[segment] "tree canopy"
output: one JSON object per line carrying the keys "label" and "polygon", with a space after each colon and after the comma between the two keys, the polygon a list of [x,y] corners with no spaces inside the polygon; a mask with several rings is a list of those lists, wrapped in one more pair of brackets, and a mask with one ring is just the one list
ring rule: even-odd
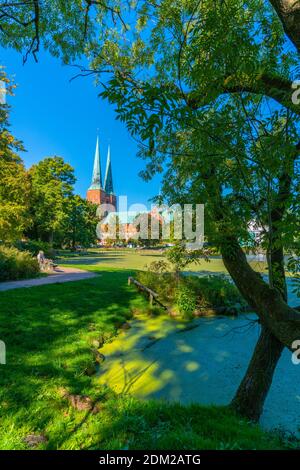
{"label": "tree canopy", "polygon": [[[87,0],[68,2],[68,8],[59,1],[51,2],[34,0],[19,4],[0,1],[0,42],[23,51],[25,60],[31,52],[36,59],[40,44],[69,63],[85,55],[79,74],[95,74],[103,96],[115,106],[118,118],[125,122],[130,133],[140,144],[140,156],[148,162],[143,176],[150,179],[157,171],[164,174],[163,196],[176,204],[185,201],[206,203],[206,231],[220,248],[225,266],[244,297],[257,313],[262,324],[262,331],[246,375],[234,400],[235,407],[252,419],[258,418],[284,345],[292,350],[293,341],[300,338],[300,316],[298,310],[288,307],[284,260],[285,253],[299,251],[299,163],[300,141],[299,134],[300,92],[296,80],[299,73],[300,31],[300,0],[197,0],[164,0],[158,3],[153,0],[131,2]],[[268,257],[268,281],[264,279],[250,267],[243,249],[245,243],[255,250],[255,245],[248,235],[248,224],[254,218],[264,230],[262,242]]]}
{"label": "tree canopy", "polygon": [[[22,143],[13,136],[9,129],[9,113],[10,107],[6,104],[0,105],[0,241],[12,241],[17,240],[28,226],[30,222],[28,215],[28,205],[29,183],[24,165],[17,152],[23,149]],[[0,81],[6,83],[7,94],[12,94],[14,86],[3,70],[0,69]]]}

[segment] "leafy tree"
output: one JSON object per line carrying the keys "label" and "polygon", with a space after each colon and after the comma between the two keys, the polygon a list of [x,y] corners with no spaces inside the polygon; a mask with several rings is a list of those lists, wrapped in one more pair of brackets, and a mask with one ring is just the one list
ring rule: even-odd
{"label": "leafy tree", "polygon": [[67,215],[62,230],[62,240],[63,244],[75,249],[77,245],[88,247],[96,241],[96,228],[98,220],[96,216],[96,212],[97,206],[85,200],[78,195],[75,195],[70,197],[67,203]]}
{"label": "leafy tree", "polygon": [[[23,163],[17,152],[24,150],[22,143],[15,138],[9,130],[9,125],[8,121],[9,115],[9,106],[6,104],[0,104],[0,240],[6,242],[10,242],[20,238],[23,232],[29,223],[28,212],[28,203],[29,183]],[[13,94],[13,85],[3,70],[0,69],[0,80],[6,84],[7,94]]]}
{"label": "leafy tree", "polygon": [[84,1],[80,0],[74,0],[66,2],[63,0],[37,0],[15,1],[0,0],[0,40],[1,44],[7,47],[12,47],[23,53],[24,64],[31,54],[37,62],[39,51],[43,48],[48,50],[55,56],[62,54],[65,61],[73,58],[84,50],[84,45],[87,39],[92,40],[92,31],[90,27],[89,12],[91,5],[96,2],[88,0]]}
{"label": "leafy tree", "polygon": [[[178,45],[176,59],[173,63],[173,76],[178,79],[175,87],[169,82],[174,95],[188,100],[191,106],[198,107],[210,101],[212,95],[247,92],[270,97],[299,114],[300,102],[295,103],[290,99],[293,91],[291,78],[284,71],[284,62],[282,71],[276,70],[276,55],[283,40],[283,31],[296,51],[300,51],[300,8],[298,0],[229,0],[225,2],[212,2],[208,0],[183,0],[179,2],[165,0],[159,4],[151,0],[145,0],[138,3],[122,3],[118,0],[72,0],[67,3],[63,0],[29,0],[25,2],[12,2],[0,0],[0,43],[6,47],[12,47],[24,54],[24,61],[32,54],[37,62],[39,51],[43,48],[56,56],[61,55],[66,63],[83,54],[94,58],[94,71],[117,70],[120,77],[132,80],[131,73],[137,64],[151,68],[163,75],[165,64],[168,71],[174,55],[168,56],[168,44],[172,54],[174,45]],[[189,66],[193,80],[197,74],[199,88],[187,90],[183,85],[182,76],[178,75],[177,64],[185,74]],[[196,47],[200,53],[195,62],[189,60],[187,45]],[[91,73],[93,69],[82,68],[83,72]],[[208,89],[206,79],[208,71],[210,75]],[[257,63],[257,54],[261,56],[261,62]]]}
{"label": "leafy tree", "polygon": [[30,168],[29,174],[31,185],[30,210],[33,223],[28,235],[32,238],[53,243],[55,234],[61,232],[67,219],[69,201],[72,195],[73,187],[75,182],[74,169],[67,163],[65,163],[62,157],[55,156],[46,158]]}
{"label": "leafy tree", "polygon": [[[214,2],[204,0],[200,2],[188,1],[180,2],[166,1],[159,5],[151,2],[142,2],[136,16],[136,30],[128,33],[130,40],[124,40],[124,32],[119,35],[113,30],[107,31],[105,39],[98,47],[92,66],[98,71],[110,65],[113,72],[112,78],[104,83],[105,91],[101,94],[117,107],[119,118],[125,122],[131,134],[141,142],[140,156],[149,160],[144,176],[149,179],[156,171],[165,171],[164,195],[174,202],[206,202],[206,222],[211,240],[221,251],[225,265],[244,297],[258,314],[262,325],[262,331],[246,375],[233,402],[236,409],[251,419],[259,417],[276,366],[284,346],[291,349],[294,340],[300,337],[300,317],[298,311],[288,307],[284,266],[284,250],[290,249],[299,227],[299,206],[297,200],[299,185],[298,163],[300,147],[298,134],[300,107],[293,88],[293,75],[298,63],[296,52],[287,47],[285,31],[295,47],[299,50],[295,25],[282,13],[284,5],[289,7],[289,17],[296,18],[299,13],[297,2],[272,2],[275,10],[268,4],[259,0]],[[264,242],[268,255],[269,284],[250,268],[240,242],[247,237],[247,228],[252,217],[261,222],[264,232]]]}
{"label": "leafy tree", "polygon": [[[221,251],[225,265],[244,297],[256,311],[262,324],[262,331],[246,375],[233,402],[236,409],[253,420],[259,417],[278,360],[284,346],[290,348],[294,340],[300,337],[300,313],[287,305],[283,252],[291,246],[299,226],[299,204],[296,197],[299,187],[298,157],[300,148],[298,135],[300,108],[299,94],[293,84],[299,65],[300,39],[299,0],[231,0],[215,2],[208,0],[164,0],[159,3],[147,0],[134,4],[121,5],[119,1],[103,2],[85,0],[85,9],[80,12],[79,3],[73,1],[70,17],[60,16],[70,25],[79,14],[78,32],[84,22],[88,33],[83,42],[77,41],[77,48],[81,53],[83,48],[92,59],[91,70],[98,74],[105,90],[102,95],[115,105],[120,119],[125,121],[131,134],[141,141],[141,157],[150,159],[144,175],[148,178],[158,171],[166,171],[164,195],[180,203],[188,194],[190,202],[206,202],[206,223],[210,236]],[[23,24],[23,35],[15,32],[17,22],[41,3],[36,0],[23,7],[15,7],[13,19],[6,14],[1,41],[20,49],[23,42],[30,45],[37,34],[55,54],[62,47],[64,57],[70,56],[76,46],[74,42],[68,44],[59,41],[59,21],[54,23],[55,10],[49,1],[47,12],[53,26],[47,26],[46,13],[41,9],[29,28]],[[264,230],[264,243],[268,253],[269,284],[252,270],[241,247],[241,240],[247,238],[247,225],[253,217],[262,223]],[[100,72],[112,72],[110,80],[103,80]],[[60,4],[52,1],[59,15]],[[93,35],[97,29],[97,42]],[[11,37],[3,37],[8,31]]]}
{"label": "leafy tree", "polygon": [[166,259],[170,262],[174,269],[177,280],[179,280],[180,272],[184,270],[187,266],[193,263],[199,263],[201,258],[203,254],[202,250],[187,250],[183,242],[178,242],[166,252]]}

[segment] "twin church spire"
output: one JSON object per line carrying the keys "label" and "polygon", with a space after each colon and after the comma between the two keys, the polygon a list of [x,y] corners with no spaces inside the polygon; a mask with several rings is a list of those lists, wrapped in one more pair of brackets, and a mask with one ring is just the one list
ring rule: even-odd
{"label": "twin church spire", "polygon": [[108,194],[114,194],[113,183],[110,152],[110,146],[108,146],[108,152],[107,157],[105,177],[104,182],[104,187],[102,184],[102,176],[100,160],[99,143],[99,138],[97,137],[95,153],[93,170],[92,183],[88,190],[102,190]]}
{"label": "twin church spire", "polygon": [[108,193],[113,194],[114,192],[113,185],[112,170],[111,163],[110,150],[110,146],[109,144],[108,149],[107,160],[105,177],[104,184],[104,190]]}

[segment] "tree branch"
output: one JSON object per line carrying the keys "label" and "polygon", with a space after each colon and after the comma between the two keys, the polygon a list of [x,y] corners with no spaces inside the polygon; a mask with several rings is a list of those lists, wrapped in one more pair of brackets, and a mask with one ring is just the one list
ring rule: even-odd
{"label": "tree branch", "polygon": [[[285,78],[262,73],[258,76],[254,77],[243,77],[243,80],[235,77],[227,77],[219,88],[219,94],[242,93],[250,93],[267,96],[273,99],[286,108],[299,115],[300,115],[300,103],[296,105],[293,101],[293,94],[296,90],[292,87],[293,82]],[[188,104],[194,109],[197,109],[208,104],[210,100],[208,97],[198,92],[192,92],[187,95]]]}
{"label": "tree branch", "polygon": [[25,55],[23,60],[23,64],[25,64],[27,60],[29,54],[32,53],[34,58],[35,62],[38,62],[37,55],[39,51],[40,44],[39,27],[40,15],[40,11],[39,0],[33,0],[34,10],[34,16],[33,20],[35,27],[35,34],[32,40],[30,47],[27,51]]}
{"label": "tree branch", "polygon": [[284,30],[286,34],[292,42],[298,51],[300,53],[300,0],[269,0],[281,21]]}

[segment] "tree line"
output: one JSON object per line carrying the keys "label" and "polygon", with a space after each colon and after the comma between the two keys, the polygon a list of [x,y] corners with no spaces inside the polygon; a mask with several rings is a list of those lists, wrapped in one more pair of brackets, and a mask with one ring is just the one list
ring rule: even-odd
{"label": "tree line", "polygon": [[[9,129],[9,105],[0,105],[0,241],[6,243],[15,243],[22,239],[29,239],[48,243],[55,247],[67,247],[73,249],[78,245],[87,247],[96,242],[96,227],[97,223],[96,206],[74,193],[75,176],[74,169],[59,156],[46,157],[27,170],[19,154],[24,149],[23,144],[14,137]],[[7,92],[12,93],[14,87],[2,69],[0,79],[7,84]]]}

